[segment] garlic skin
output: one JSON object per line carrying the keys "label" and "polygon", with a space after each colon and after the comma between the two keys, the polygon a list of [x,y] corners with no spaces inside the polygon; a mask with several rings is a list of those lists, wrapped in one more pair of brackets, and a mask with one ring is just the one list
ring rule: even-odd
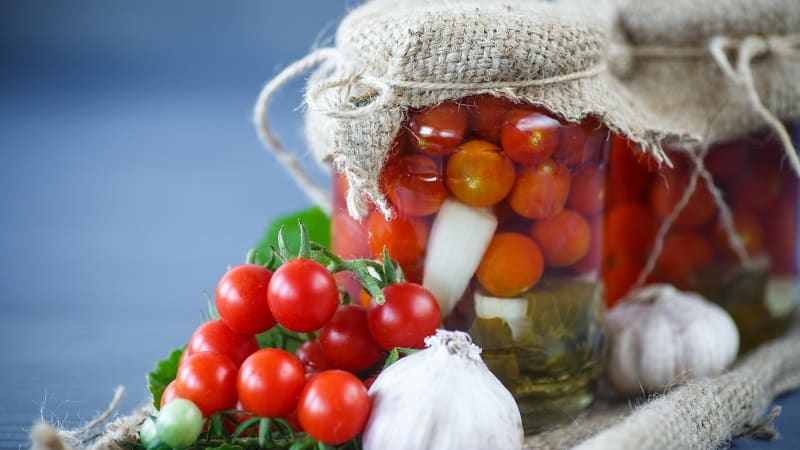
{"label": "garlic skin", "polygon": [[739,335],[735,323],[726,311],[695,293],[679,291],[670,285],[661,284],[649,286],[633,292],[621,303],[606,315],[610,348],[607,372],[609,382],[619,393],[630,396],[658,392],[685,380],[719,375],[735,360],[739,345]]}
{"label": "garlic skin", "polygon": [[369,390],[373,408],[362,436],[363,450],[487,449],[502,449],[507,450],[522,449],[524,436],[520,412],[512,395],[488,369],[480,357],[480,348],[474,345],[466,333],[437,330],[436,334],[425,339],[427,348],[402,358],[381,372]]}

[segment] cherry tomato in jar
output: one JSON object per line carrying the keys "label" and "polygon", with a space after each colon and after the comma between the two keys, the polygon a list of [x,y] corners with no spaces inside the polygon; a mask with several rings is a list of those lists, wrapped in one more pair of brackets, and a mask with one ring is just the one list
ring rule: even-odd
{"label": "cherry tomato in jar", "polygon": [[166,404],[175,399],[179,397],[176,390],[176,380],[173,380],[167,385],[162,394],[159,407],[162,408]]}
{"label": "cherry tomato in jar", "polygon": [[340,444],[350,440],[363,431],[371,409],[371,402],[366,388],[362,382],[351,373],[339,370],[332,370],[319,373],[310,379],[301,393],[297,409],[298,419],[303,429],[312,437],[327,444]]}
{"label": "cherry tomato in jar", "polygon": [[306,379],[302,365],[294,356],[283,350],[271,348],[265,348],[251,355],[242,365],[237,378],[236,387],[240,401],[245,410],[252,412],[256,415],[267,417],[280,417],[290,414],[296,407]]}
{"label": "cherry tomato in jar", "polygon": [[586,164],[597,164],[597,157],[601,155],[601,151],[609,139],[609,131],[597,121],[592,119],[588,119],[579,124],[568,124],[561,127],[560,132],[559,144],[551,158],[563,161],[569,168],[580,167]]}
{"label": "cherry tomato in jar", "polygon": [[587,218],[590,229],[590,243],[588,252],[582,259],[573,265],[574,272],[578,274],[587,274],[599,271],[601,267],[602,259],[603,225],[603,217],[599,215]]}
{"label": "cherry tomato in jar", "polygon": [[253,334],[246,335],[240,334],[232,330],[228,327],[220,320],[213,320],[204,323],[197,328],[190,339],[185,352],[190,355],[198,352],[208,351],[220,353],[228,357],[238,366],[251,354],[258,350],[259,346],[256,338]]}
{"label": "cherry tomato in jar", "polygon": [[498,203],[506,197],[513,186],[516,175],[514,165],[511,159],[500,153],[501,149],[497,146],[487,141],[469,141],[459,146],[458,151],[449,158],[446,169],[446,184],[450,191],[464,204],[480,207],[491,206]]}
{"label": "cherry tomato in jar", "polygon": [[[650,191],[650,202],[651,208],[658,218],[663,220],[675,209],[690,184],[690,173],[672,170],[664,172],[663,177],[654,177]],[[704,179],[698,177],[695,189],[686,205],[681,211],[673,224],[675,228],[691,229],[701,227],[706,224],[713,218],[717,211],[716,205]]]}
{"label": "cherry tomato in jar", "polygon": [[561,163],[549,159],[540,164],[526,167],[519,172],[509,198],[509,202],[513,210],[521,216],[532,219],[546,219],[554,216],[564,208],[570,190],[571,176],[569,170]]}
{"label": "cherry tomato in jar", "polygon": [[773,272],[781,274],[796,274],[798,270],[797,258],[798,250],[798,205],[795,199],[783,198],[763,218],[763,229],[769,238],[765,240],[765,246],[771,260]]}
{"label": "cherry tomato in jar", "polygon": [[540,247],[530,238],[520,233],[506,232],[496,234],[493,238],[484,254],[477,270],[477,277],[480,284],[490,293],[499,297],[513,297],[526,291],[535,286],[539,281],[543,273],[544,260]]}
{"label": "cherry tomato in jar", "polygon": [[386,167],[383,173],[383,183],[389,199],[401,215],[424,216],[436,213],[448,195],[439,165],[434,159],[421,155],[407,155],[391,161]]}
{"label": "cherry tomato in jar", "polygon": [[662,250],[657,260],[656,271],[658,278],[682,289],[688,288],[692,277],[697,271],[711,266],[713,259],[713,250],[711,245],[705,237],[698,232],[688,231],[676,231],[665,238]]}
{"label": "cherry tomato in jar", "polygon": [[442,317],[438,302],[434,296],[426,289],[418,284],[405,282],[389,285],[382,290],[386,302],[379,304],[373,299],[367,310],[367,322],[370,332],[373,337],[383,349],[390,350],[396,347],[417,348],[424,348],[424,338],[434,334],[441,323]]}
{"label": "cherry tomato in jar", "polygon": [[598,213],[603,210],[605,199],[605,171],[601,168],[589,168],[573,174],[571,184],[569,195],[566,204],[567,207],[585,215],[590,216]]}
{"label": "cherry tomato in jar", "polygon": [[177,372],[175,389],[178,397],[190,400],[200,409],[205,418],[212,414],[233,407],[237,400],[236,385],[237,367],[228,357],[216,352],[200,352],[189,356],[180,366]]}
{"label": "cherry tomato in jar", "polygon": [[368,240],[372,256],[377,259],[383,259],[383,249],[386,248],[391,258],[398,262],[404,269],[409,266],[413,267],[424,254],[428,237],[428,225],[420,219],[412,217],[397,217],[388,221],[384,217],[379,211],[374,211],[367,220]]}
{"label": "cherry tomato in jar", "polygon": [[[756,215],[746,210],[734,210],[732,213],[734,231],[741,241],[748,256],[753,257],[764,251],[764,231],[760,221]],[[727,228],[722,223],[721,217],[718,217],[713,229],[713,242],[715,247],[725,259],[735,259],[737,255],[730,242]]]}
{"label": "cherry tomato in jar", "polygon": [[255,334],[263,332],[273,327],[276,322],[272,315],[268,304],[267,295],[268,286],[272,276],[272,272],[261,266],[253,264],[244,264],[233,268],[223,275],[216,288],[215,303],[221,319],[229,328],[241,334]]}
{"label": "cherry tomato in jar", "polygon": [[606,300],[606,304],[608,308],[613,308],[631,289],[638,279],[643,266],[637,261],[632,260],[623,256],[622,257],[610,255],[605,259],[603,266],[603,275]]}
{"label": "cherry tomato in jar", "polygon": [[613,135],[609,159],[606,195],[611,206],[631,202],[642,202],[646,200],[652,174],[637,162],[642,153],[636,144],[619,135]]}
{"label": "cherry tomato in jar", "polygon": [[639,203],[622,203],[612,207],[607,214],[606,231],[606,251],[611,254],[636,261],[642,261],[646,260],[652,248],[658,227],[655,217],[649,209]]}
{"label": "cherry tomato in jar", "polygon": [[501,142],[505,154],[516,162],[523,164],[533,164],[540,163],[548,159],[558,146],[559,140],[559,129],[561,125],[557,120],[533,109],[518,109],[507,113],[501,133]]}
{"label": "cherry tomato in jar", "polygon": [[310,339],[302,344],[295,352],[295,355],[305,370],[306,374],[313,374],[327,370],[334,369],[334,365],[326,358],[320,343],[318,339]]}
{"label": "cherry tomato in jar", "polygon": [[748,157],[747,152],[748,151],[747,144],[743,142],[733,142],[729,143],[719,144],[710,148],[704,159],[704,166],[715,179],[730,179],[735,177],[745,169]]}
{"label": "cherry tomato in jar", "polygon": [[286,262],[276,270],[269,284],[268,293],[269,307],[278,323],[290,330],[298,332],[309,332],[317,330],[327,323],[334,314],[339,303],[339,294],[338,287],[332,274],[322,264],[309,259],[299,258]]}
{"label": "cherry tomato in jar", "polygon": [[340,305],[330,321],[320,330],[319,341],[325,357],[334,367],[354,372],[365,370],[378,362],[382,355],[382,349],[373,338],[368,327],[366,309],[361,306],[353,304]]}
{"label": "cherry tomato in jar", "polygon": [[591,235],[589,224],[585,218],[577,212],[565,209],[552,218],[535,221],[531,227],[531,235],[538,245],[544,257],[545,264],[551,267],[568,267],[586,256],[589,250]]}
{"label": "cherry tomato in jar", "polygon": [[367,241],[367,232],[363,223],[356,220],[349,216],[346,210],[337,211],[332,214],[331,225],[331,230],[332,236],[337,236],[332,241],[332,251],[337,255],[346,259],[366,258],[370,256],[370,250]]}
{"label": "cherry tomato in jar", "polygon": [[468,109],[452,101],[448,101],[436,106],[411,113],[408,124],[408,136],[411,143],[416,149],[428,153],[442,155],[452,152],[464,139],[468,122]]}
{"label": "cherry tomato in jar", "polygon": [[493,142],[500,142],[500,135],[506,112],[513,109],[515,105],[511,100],[486,94],[468,98],[465,102],[470,105],[468,119],[469,129],[476,137]]}
{"label": "cherry tomato in jar", "polygon": [[742,175],[730,184],[731,203],[737,207],[749,209],[756,212],[766,212],[773,208],[780,196],[783,188],[782,178],[779,171],[779,166],[764,162],[757,162]]}

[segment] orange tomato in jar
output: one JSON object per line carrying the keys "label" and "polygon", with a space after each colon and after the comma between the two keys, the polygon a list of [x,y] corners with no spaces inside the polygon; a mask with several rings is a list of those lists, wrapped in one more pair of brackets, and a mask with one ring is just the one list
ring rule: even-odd
{"label": "orange tomato in jar", "polygon": [[590,240],[589,249],[586,255],[579,261],[575,263],[572,267],[575,273],[580,274],[588,274],[599,270],[601,266],[603,245],[603,219],[602,215],[597,215],[588,218],[590,233]]}
{"label": "orange tomato in jar", "polygon": [[523,164],[531,164],[540,163],[548,159],[558,146],[559,140],[559,129],[562,125],[555,119],[533,109],[520,109],[507,112],[501,133],[501,141],[503,149],[506,155],[516,162]]}
{"label": "orange tomato in jar", "polygon": [[589,250],[591,238],[591,232],[589,224],[583,216],[574,211],[566,209],[551,218],[535,221],[531,227],[531,235],[542,251],[546,265],[553,267],[567,267],[577,262],[586,256]]}
{"label": "orange tomato in jar", "polygon": [[552,217],[563,210],[570,190],[571,176],[569,170],[561,163],[551,160],[546,160],[540,164],[524,167],[519,171],[509,198],[509,202],[513,210],[522,217],[533,219],[546,219]]}
{"label": "orange tomato in jar", "polygon": [[471,105],[468,115],[468,126],[473,135],[481,139],[499,143],[501,130],[506,112],[514,108],[515,104],[512,101],[502,97],[498,97],[487,94],[483,94],[468,98],[465,103]]}
{"label": "orange tomato in jar", "polygon": [[[668,170],[662,176],[657,176],[653,179],[650,192],[650,204],[653,211],[659,219],[665,219],[674,210],[690,184],[690,174],[684,171]],[[704,179],[698,177],[696,187],[689,200],[678,216],[673,224],[674,227],[688,229],[701,227],[709,222],[716,215],[717,207]]]}
{"label": "orange tomato in jar", "polygon": [[697,270],[707,268],[713,263],[713,253],[712,246],[702,234],[692,231],[678,231],[666,236],[662,250],[657,260],[656,273],[658,278],[680,288],[687,288],[691,277]]}
{"label": "orange tomato in jar", "polygon": [[368,242],[372,258],[383,259],[383,249],[386,248],[391,258],[398,262],[404,270],[408,267],[415,268],[425,251],[429,231],[427,223],[416,217],[397,217],[388,221],[384,217],[379,211],[374,211],[367,220]]}
{"label": "orange tomato in jar", "polygon": [[448,195],[439,165],[434,159],[421,155],[407,155],[392,160],[385,169],[382,176],[385,190],[389,199],[401,215],[424,216],[436,213]]}
{"label": "orange tomato in jar", "polygon": [[424,152],[440,155],[451,153],[464,139],[468,122],[468,108],[452,101],[448,101],[433,107],[413,112],[408,120],[408,137],[413,147]]}
{"label": "orange tomato in jar", "polygon": [[493,238],[484,254],[476,274],[481,286],[493,295],[500,297],[512,297],[520,294],[535,286],[542,276],[544,263],[543,256],[539,247],[531,238],[519,233],[507,232],[496,234]]}
{"label": "orange tomato in jar", "polygon": [[593,168],[588,168],[574,174],[573,173],[569,195],[566,204],[566,206],[588,216],[596,214],[603,210],[605,199],[605,170],[602,168],[595,167]]}
{"label": "orange tomato in jar", "polygon": [[496,204],[505,198],[512,188],[515,178],[515,167],[511,160],[501,153],[499,147],[487,141],[476,140],[464,143],[458,147],[458,151],[449,158],[446,169],[446,184],[450,191],[462,202],[468,205],[482,207]]}

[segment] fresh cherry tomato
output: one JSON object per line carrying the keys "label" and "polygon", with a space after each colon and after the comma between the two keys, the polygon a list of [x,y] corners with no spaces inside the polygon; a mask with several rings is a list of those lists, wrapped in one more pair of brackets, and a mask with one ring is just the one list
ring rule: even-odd
{"label": "fresh cherry tomato", "polygon": [[561,125],[558,121],[544,114],[531,109],[517,109],[506,114],[501,133],[501,142],[505,154],[516,162],[523,164],[531,164],[540,163],[548,159],[558,146],[559,140],[559,129]]}
{"label": "fresh cherry tomato", "polygon": [[518,175],[509,198],[509,202],[514,211],[521,216],[532,219],[546,219],[554,216],[564,208],[570,189],[571,176],[569,171],[563,164],[550,160],[546,160],[540,164],[526,167]]}
{"label": "fresh cherry tomato", "polygon": [[256,334],[267,330],[276,324],[272,315],[267,300],[267,291],[272,274],[269,270],[261,266],[253,264],[244,264],[233,268],[223,275],[216,288],[215,303],[222,321],[231,329],[241,334]]}
{"label": "fresh cherry tomato", "polygon": [[308,374],[314,374],[323,371],[333,369],[336,367],[327,359],[324,353],[319,340],[315,339],[312,339],[305,342],[295,351],[295,355],[302,365],[307,375]]}
{"label": "fresh cherry tomato", "polygon": [[401,215],[426,216],[436,213],[448,195],[440,168],[435,160],[429,157],[421,155],[408,155],[393,160],[386,167],[383,173],[383,182],[388,197]]}
{"label": "fresh cherry tomato", "polygon": [[376,211],[369,216],[367,223],[369,245],[373,258],[382,259],[384,247],[386,248],[391,258],[398,262],[405,270],[407,266],[414,266],[424,254],[428,236],[428,227],[426,223],[418,218],[410,217],[396,217],[388,222],[380,212]]}
{"label": "fresh cherry tomato", "polygon": [[[673,170],[664,172],[663,176],[654,177],[650,192],[650,207],[659,219],[665,219],[676,207],[689,185],[690,177],[688,172]],[[679,214],[673,225],[677,228],[691,229],[701,227],[707,223],[713,218],[717,211],[716,205],[704,179],[698,178],[695,189],[686,205]]]}
{"label": "fresh cherry tomato", "polygon": [[161,408],[172,400],[179,398],[176,389],[176,380],[173,380],[167,385],[162,394],[159,407]]}
{"label": "fresh cherry tomato", "polygon": [[175,389],[178,397],[190,400],[202,411],[204,418],[214,413],[233,407],[237,401],[236,382],[237,367],[228,357],[216,352],[201,352],[190,355],[180,366],[177,372]]}
{"label": "fresh cherry tomato", "polygon": [[246,335],[240,334],[232,330],[228,327],[220,320],[213,320],[204,323],[197,328],[190,339],[187,347],[184,353],[192,354],[207,351],[220,353],[228,357],[238,366],[251,354],[259,349],[258,343],[254,335]]}
{"label": "fresh cherry tomato", "polygon": [[601,155],[601,151],[609,138],[609,131],[599,121],[592,119],[588,119],[579,124],[570,124],[563,126],[560,131],[560,137],[558,147],[551,158],[563,161],[568,167],[579,167],[587,163],[595,163],[598,156]]}
{"label": "fresh cherry tomato", "polygon": [[269,284],[268,293],[268,299],[269,307],[278,323],[290,330],[298,332],[310,332],[318,329],[328,322],[335,312],[339,302],[339,294],[337,285],[333,276],[323,265],[310,259],[298,258],[285,263],[276,270]]}
{"label": "fresh cherry tomato", "polygon": [[367,323],[371,334],[383,349],[390,350],[395,347],[418,348],[424,348],[424,339],[433,334],[440,325],[442,319],[440,309],[436,298],[426,289],[418,284],[405,282],[389,285],[382,290],[386,302],[379,304],[373,299],[367,311]]}
{"label": "fresh cherry tomato", "polygon": [[305,383],[305,375],[302,365],[294,356],[287,352],[279,349],[265,348],[253,354],[245,360],[239,371],[236,384],[236,389],[242,405],[245,409],[259,416],[270,417],[281,417],[290,413],[295,409],[301,392]]}
{"label": "fresh cherry tomato", "polygon": [[605,171],[601,168],[589,168],[573,174],[569,195],[566,204],[567,207],[585,215],[590,216],[598,213],[603,210],[605,198]]}
{"label": "fresh cherry tomato", "polygon": [[[733,210],[732,215],[735,231],[744,246],[747,253],[750,257],[756,256],[764,250],[764,231],[758,216],[746,210]],[[719,216],[713,228],[713,241],[714,245],[721,253],[724,258],[729,259],[734,259],[737,255],[729,241],[729,235]]]}
{"label": "fresh cherry tomato", "polygon": [[697,232],[689,231],[680,231],[670,234],[665,238],[662,250],[658,258],[656,266],[657,275],[660,279],[684,290],[689,287],[692,276],[696,274],[698,270],[706,268],[712,264],[713,258],[712,246],[704,236]]}
{"label": "fresh cherry tomato", "polygon": [[651,211],[643,205],[636,203],[621,203],[612,207],[607,215],[605,231],[606,247],[606,252],[615,256],[634,261],[645,261],[652,248],[658,225]]}
{"label": "fresh cherry tomato", "polygon": [[493,205],[499,202],[509,194],[515,179],[515,168],[511,159],[501,153],[499,147],[487,141],[469,141],[459,146],[458,151],[449,158],[446,169],[446,183],[448,188],[461,202],[471,206],[485,207]]}
{"label": "fresh cherry tomato", "polygon": [[381,358],[382,350],[373,338],[367,325],[367,313],[364,307],[353,304],[340,305],[333,317],[320,331],[319,341],[326,359],[337,368],[355,372],[366,369],[374,365]]}
{"label": "fresh cherry tomato", "polygon": [[363,383],[351,373],[339,370],[330,370],[314,375],[307,383],[301,394],[297,409],[298,418],[302,427],[311,437],[328,444],[340,444],[350,440],[361,432],[366,424],[371,408],[370,398]]}
{"label": "fresh cherry tomato", "polygon": [[552,218],[535,221],[531,228],[531,235],[537,243],[543,254],[545,262],[549,267],[566,267],[572,265],[586,256],[589,250],[591,235],[589,224],[582,215],[574,211],[565,209]]}
{"label": "fresh cherry tomato", "polygon": [[437,106],[412,113],[408,123],[409,139],[414,147],[421,151],[434,154],[448,154],[463,141],[466,132],[468,120],[468,109],[454,102],[445,102]]}
{"label": "fresh cherry tomato", "polygon": [[468,98],[465,103],[472,105],[469,111],[468,121],[470,130],[476,137],[494,142],[500,142],[500,135],[506,112],[512,110],[515,105],[512,101],[501,97],[496,97],[488,94],[484,94]]}
{"label": "fresh cherry tomato", "polygon": [[496,234],[493,238],[484,254],[477,271],[477,277],[479,282],[487,291],[496,296],[503,297],[513,297],[526,291],[536,285],[542,276],[544,263],[542,252],[539,247],[531,238],[519,233],[507,232]]}

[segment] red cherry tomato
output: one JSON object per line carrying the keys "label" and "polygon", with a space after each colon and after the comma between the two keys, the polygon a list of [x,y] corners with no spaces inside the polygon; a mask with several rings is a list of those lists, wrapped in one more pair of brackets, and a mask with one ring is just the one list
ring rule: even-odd
{"label": "red cherry tomato", "polygon": [[602,155],[601,151],[609,138],[609,131],[600,123],[593,119],[588,119],[579,124],[571,124],[563,126],[560,131],[559,145],[551,158],[560,160],[570,167],[579,167],[587,163],[594,164],[598,155]]}
{"label": "red cherry tomato", "polygon": [[590,242],[589,249],[585,257],[573,265],[573,270],[578,274],[586,274],[598,271],[601,266],[603,246],[602,247],[603,237],[603,218],[601,214],[587,219],[590,227]]}
{"label": "red cherry tomato", "polygon": [[468,109],[454,102],[445,102],[437,106],[412,113],[408,123],[409,139],[414,147],[421,151],[436,154],[448,154],[463,141],[468,123]]}
{"label": "red cherry tomato", "polygon": [[354,304],[340,306],[330,321],[320,330],[319,341],[326,359],[332,363],[335,367],[353,372],[357,372],[368,368],[377,363],[382,354],[382,348],[374,341],[367,324],[367,314],[365,308]]}
{"label": "red cherry tomato", "polygon": [[644,262],[651,251],[658,228],[658,223],[650,210],[638,203],[627,202],[613,206],[607,214],[605,233],[606,247],[605,251],[609,254],[625,259]]}
{"label": "red cherry tomato", "polygon": [[566,206],[583,214],[589,216],[599,213],[604,208],[605,194],[605,171],[601,168],[589,168],[573,174],[569,195],[566,204]]}
{"label": "red cherry tomato", "polygon": [[239,370],[236,387],[242,406],[247,410],[259,416],[270,417],[280,417],[290,414],[297,405],[298,399],[305,383],[305,375],[302,365],[294,356],[283,350],[271,348],[264,348],[247,358]]}
{"label": "red cherry tomato", "polygon": [[513,162],[506,156],[501,153],[499,147],[487,141],[470,141],[458,146],[459,151],[451,156],[446,166],[446,183],[451,192],[462,202],[471,206],[491,206],[505,198],[512,188],[515,178],[515,170]]}
{"label": "red cherry tomato", "polygon": [[567,267],[579,261],[588,254],[591,238],[591,231],[588,221],[580,214],[574,211],[566,209],[549,219],[539,220],[534,222],[531,227],[531,235],[541,249],[546,265],[553,267]]}
{"label": "red cherry tomato", "polygon": [[618,256],[611,255],[605,259],[603,266],[603,278],[605,283],[605,287],[606,304],[608,308],[613,308],[630,290],[636,282],[642,269],[642,265],[635,261],[623,256]]}
{"label": "red cherry tomato", "polygon": [[571,176],[569,171],[563,164],[551,160],[547,160],[540,164],[527,167],[519,173],[509,198],[509,202],[514,211],[521,216],[533,219],[545,219],[553,217],[564,208],[570,189]]}
{"label": "red cherry tomato", "polygon": [[276,324],[270,310],[267,300],[267,290],[272,274],[267,268],[253,264],[238,265],[230,270],[221,278],[216,288],[215,303],[222,321],[231,329],[241,334],[256,334],[267,330]]}
{"label": "red cherry tomato", "polygon": [[383,258],[383,248],[387,249],[390,256],[402,266],[405,272],[406,267],[415,265],[424,253],[428,236],[428,225],[418,218],[408,217],[397,217],[388,222],[380,212],[376,211],[369,216],[367,223],[369,245],[373,257],[379,259]]}
{"label": "red cherry tomato", "polygon": [[[690,175],[686,172],[673,170],[664,172],[663,177],[655,177],[651,185],[650,196],[650,207],[659,219],[665,219],[676,207],[689,185]],[[702,178],[698,178],[695,189],[686,205],[681,211],[674,223],[675,228],[694,228],[701,227],[707,223],[713,218],[717,211],[716,205],[706,183]]]}
{"label": "red cherry tomato", "polygon": [[778,164],[772,164],[768,161],[758,161],[731,185],[731,203],[736,207],[749,209],[756,212],[767,212],[774,208],[781,194],[783,187],[783,183]]}
{"label": "red cherry tomato", "polygon": [[665,238],[661,253],[658,258],[656,267],[657,275],[660,279],[684,290],[689,287],[692,276],[696,274],[698,270],[709,267],[713,260],[713,249],[708,240],[703,235],[689,230],[688,232],[674,232]]}
{"label": "red cherry tomato", "polygon": [[276,270],[269,284],[268,293],[268,299],[269,307],[277,321],[286,328],[298,332],[310,332],[318,329],[328,322],[335,312],[339,302],[339,294],[337,285],[333,276],[326,268],[316,261],[302,258],[298,258],[285,263]]}
{"label": "red cherry tomato", "polygon": [[499,142],[501,130],[506,113],[514,108],[515,104],[511,101],[507,99],[486,94],[468,98],[465,103],[473,105],[469,110],[468,122],[470,130],[476,137],[494,142]]}
{"label": "red cherry tomato", "polygon": [[501,142],[505,154],[516,162],[523,164],[531,164],[544,162],[556,150],[559,140],[559,129],[562,125],[556,120],[535,110],[525,109],[518,109],[507,113],[501,134]]}
{"label": "red cherry tomato", "polygon": [[[746,210],[733,210],[732,216],[735,232],[740,239],[747,253],[750,257],[754,257],[764,251],[764,231],[758,216]],[[720,218],[718,218],[714,226],[712,233],[714,247],[720,251],[724,259],[734,259],[737,255],[729,241],[729,235]]]}
{"label": "red cherry tomato", "polygon": [[380,305],[373,299],[367,311],[367,322],[369,330],[376,341],[386,350],[390,350],[396,347],[423,348],[425,338],[435,333],[436,329],[440,326],[442,318],[438,303],[433,295],[426,289],[418,284],[410,283],[398,283],[386,287],[382,290],[386,301]]}
{"label": "red cherry tomato", "polygon": [[162,408],[166,404],[175,398],[179,398],[176,389],[176,380],[172,380],[167,386],[164,390],[161,397],[159,408]]}
{"label": "red cherry tomato", "polygon": [[704,166],[715,179],[730,179],[743,171],[747,162],[747,153],[748,147],[745,142],[731,142],[717,145],[710,148],[704,159]]}
{"label": "red cherry tomato", "polygon": [[318,339],[312,339],[305,342],[296,350],[295,355],[302,365],[307,375],[308,374],[313,374],[327,370],[334,369],[334,365],[326,358]]}
{"label": "red cherry tomato", "polygon": [[436,213],[448,195],[440,168],[434,159],[421,155],[407,155],[391,161],[386,167],[383,173],[383,181],[387,196],[400,214],[415,216],[424,216]]}
{"label": "red cherry tomato", "polygon": [[211,352],[200,352],[189,356],[178,369],[175,389],[178,397],[189,400],[196,404],[205,417],[222,410],[229,409],[234,406],[237,400],[236,383],[237,366],[227,357],[219,353]]}
{"label": "red cherry tomato", "polygon": [[332,370],[319,373],[310,379],[301,393],[297,409],[299,421],[303,429],[312,437],[327,444],[341,444],[353,438],[361,432],[366,424],[371,408],[371,402],[366,388],[362,382],[351,373],[339,370]]}
{"label": "red cherry tomato", "polygon": [[228,327],[220,320],[213,320],[204,323],[197,328],[190,339],[187,347],[184,353],[192,354],[207,351],[220,353],[228,357],[238,366],[251,354],[259,349],[258,343],[254,335],[242,335],[232,330]]}

